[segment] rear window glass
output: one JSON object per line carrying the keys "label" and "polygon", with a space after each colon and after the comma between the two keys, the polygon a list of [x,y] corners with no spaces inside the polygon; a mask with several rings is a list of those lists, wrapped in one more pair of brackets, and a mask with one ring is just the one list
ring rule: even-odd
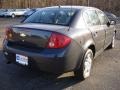
{"label": "rear window glass", "polygon": [[24,23],[37,23],[46,24],[61,25],[69,25],[69,24],[71,20],[74,16],[76,12],[76,9],[68,9],[64,8],[66,9],[62,8],[45,8],[47,9],[42,9],[36,12],[24,21]]}

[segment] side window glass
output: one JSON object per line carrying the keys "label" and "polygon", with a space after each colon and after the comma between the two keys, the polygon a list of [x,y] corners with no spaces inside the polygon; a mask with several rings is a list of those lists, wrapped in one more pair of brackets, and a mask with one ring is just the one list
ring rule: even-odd
{"label": "side window glass", "polygon": [[86,24],[90,26],[91,25],[92,25],[89,17],[86,11],[85,13],[84,11],[83,16],[84,20]]}
{"label": "side window glass", "polygon": [[98,16],[95,10],[88,10],[83,13],[83,17],[85,21],[89,26],[100,25],[100,21]]}
{"label": "side window glass", "polygon": [[90,10],[86,13],[88,13],[90,20],[91,24],[94,25],[100,25],[100,21],[98,16],[95,10]]}
{"label": "side window glass", "polygon": [[105,25],[108,21],[107,17],[106,16],[103,12],[99,11],[97,12],[101,23],[101,25]]}

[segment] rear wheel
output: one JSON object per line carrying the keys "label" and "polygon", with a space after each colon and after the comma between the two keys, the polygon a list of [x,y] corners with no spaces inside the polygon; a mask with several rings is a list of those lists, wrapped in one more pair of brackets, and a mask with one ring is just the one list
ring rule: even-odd
{"label": "rear wheel", "polygon": [[91,73],[92,66],[93,58],[93,53],[91,49],[88,49],[85,54],[84,59],[81,66],[79,70],[75,71],[76,76],[79,76],[81,79],[85,79],[89,77]]}

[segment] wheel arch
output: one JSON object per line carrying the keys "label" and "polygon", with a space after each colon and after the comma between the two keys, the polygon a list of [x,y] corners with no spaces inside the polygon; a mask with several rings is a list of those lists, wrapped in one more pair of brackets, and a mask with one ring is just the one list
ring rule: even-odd
{"label": "wheel arch", "polygon": [[87,48],[90,49],[93,51],[93,56],[95,56],[96,51],[95,47],[96,46],[92,44]]}
{"label": "wheel arch", "polygon": [[93,40],[90,40],[86,42],[83,46],[83,48],[85,52],[89,49],[90,49],[94,52],[93,53],[95,57],[96,49],[95,44]]}
{"label": "wheel arch", "polygon": [[90,49],[94,52],[93,53],[94,57],[95,57],[96,50],[94,41],[92,40],[87,41],[84,45],[82,45],[83,50],[83,54],[82,59],[81,57],[78,61],[78,66],[77,64],[76,69],[79,69],[80,68],[83,61],[84,56],[87,50]]}

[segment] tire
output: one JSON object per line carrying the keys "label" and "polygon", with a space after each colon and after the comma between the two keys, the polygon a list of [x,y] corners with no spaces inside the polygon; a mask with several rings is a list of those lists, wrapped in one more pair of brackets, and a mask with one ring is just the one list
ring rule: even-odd
{"label": "tire", "polygon": [[12,14],[12,18],[15,18],[15,14]]}
{"label": "tire", "polygon": [[83,60],[82,64],[81,65],[80,70],[79,68],[76,72],[75,70],[75,74],[78,78],[79,77],[84,80],[84,79],[88,78],[91,74],[91,72],[93,61],[93,51],[90,49],[88,49],[85,54]]}
{"label": "tire", "polygon": [[5,63],[8,64],[12,63],[11,62],[10,60],[12,59],[10,58],[5,55],[4,54],[5,59]]}
{"label": "tire", "polygon": [[115,47],[115,33],[114,36],[113,36],[111,44],[108,46],[108,49],[111,49]]}

